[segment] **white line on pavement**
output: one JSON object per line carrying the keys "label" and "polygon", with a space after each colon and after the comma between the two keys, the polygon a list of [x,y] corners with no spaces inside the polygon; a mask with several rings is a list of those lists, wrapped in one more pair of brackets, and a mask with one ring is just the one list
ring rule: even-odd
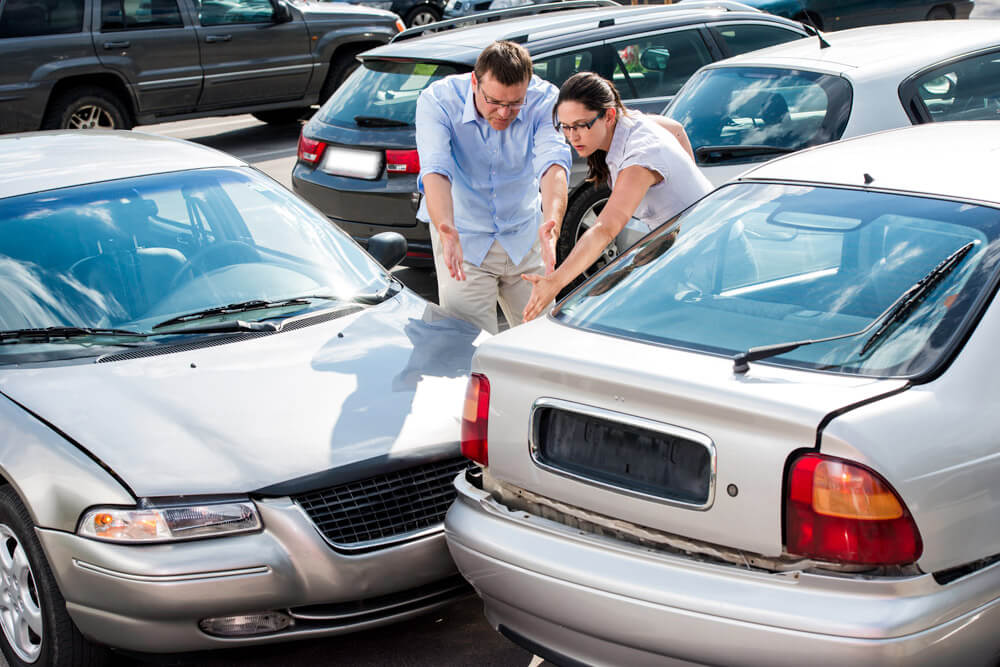
{"label": "white line on pavement", "polygon": [[[164,134],[189,133],[217,127],[232,125],[249,125],[261,124],[255,119],[251,120],[244,118],[238,119],[193,125],[187,125],[180,127],[163,130],[157,133]],[[156,128],[148,130],[153,132],[157,132]]]}
{"label": "white line on pavement", "polygon": [[289,155],[285,155],[292,149],[288,148],[280,149],[244,155],[235,155],[241,159],[247,161],[259,160],[268,156],[285,157],[290,157],[295,154]]}

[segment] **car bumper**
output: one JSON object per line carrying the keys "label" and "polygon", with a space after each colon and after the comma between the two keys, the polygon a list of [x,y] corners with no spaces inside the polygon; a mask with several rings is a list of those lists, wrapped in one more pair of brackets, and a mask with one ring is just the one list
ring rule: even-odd
{"label": "car bumper", "polygon": [[[324,541],[303,511],[288,498],[257,501],[265,529],[258,533],[164,545],[137,546],[102,543],[60,531],[37,529],[65,600],[69,614],[82,633],[94,641],[127,650],[148,653],[186,652],[352,632],[408,618],[441,606],[467,593],[467,588],[457,577],[441,532],[374,551],[357,554],[339,554]],[[212,636],[199,629],[199,620],[269,611],[277,610],[294,618],[293,625],[282,631],[250,636]]]}
{"label": "car bumper", "polygon": [[673,664],[780,665],[905,664],[909,665],[994,664],[1000,644],[994,631],[1000,621],[1000,568],[996,565],[942,587],[929,575],[878,581],[795,572],[776,574],[696,561],[588,533],[523,512],[507,510],[461,476],[455,481],[459,496],[446,517],[446,537],[455,563],[484,600],[485,612],[492,625],[533,652],[562,664],[615,665]]}

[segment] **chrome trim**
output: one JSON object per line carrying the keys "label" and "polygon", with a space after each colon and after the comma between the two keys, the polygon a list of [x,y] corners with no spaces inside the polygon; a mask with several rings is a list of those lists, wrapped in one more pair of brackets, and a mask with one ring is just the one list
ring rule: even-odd
{"label": "chrome trim", "polygon": [[315,67],[310,62],[309,64],[295,65],[259,69],[247,70],[242,70],[234,72],[228,72],[213,74],[205,74],[204,79],[237,78],[265,73],[276,73],[291,70],[311,70]]}
{"label": "chrome trim", "polygon": [[[590,485],[610,490],[657,503],[701,511],[709,509],[714,504],[717,465],[716,448],[712,439],[701,433],[677,426],[592,406],[553,398],[543,397],[537,399],[532,406],[529,419],[529,454],[534,464],[543,470]],[[547,464],[539,460],[537,438],[539,425],[536,415],[542,408],[553,408],[594,417],[689,440],[705,447],[710,456],[710,474],[707,500],[702,504],[693,503],[656,496],[576,474]]]}
{"label": "chrome trim", "polygon": [[450,595],[464,590],[467,586],[463,583],[456,583],[410,598],[402,599],[373,607],[342,613],[311,613],[298,611],[294,608],[287,608],[286,613],[297,620],[327,621],[344,621],[355,617],[373,614],[380,614],[395,609],[421,603],[431,599]]}
{"label": "chrome trim", "polygon": [[154,85],[164,85],[194,81],[199,81],[203,78],[200,74],[196,76],[172,78],[170,79],[160,79],[138,82],[139,88]]}
{"label": "chrome trim", "polygon": [[261,574],[267,574],[271,572],[271,568],[264,565],[231,570],[211,571],[196,573],[172,575],[142,575],[123,572],[106,568],[77,559],[73,559],[73,564],[77,567],[95,573],[119,579],[150,583],[169,583],[193,581]]}

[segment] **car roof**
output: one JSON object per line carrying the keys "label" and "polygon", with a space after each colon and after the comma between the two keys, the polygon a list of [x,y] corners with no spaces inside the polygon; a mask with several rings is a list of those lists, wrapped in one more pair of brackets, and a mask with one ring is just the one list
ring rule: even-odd
{"label": "car roof", "polygon": [[957,121],[927,124],[890,130],[822,145],[770,161],[741,175],[739,181],[768,180],[801,183],[840,185],[931,195],[1000,205],[1000,196],[993,168],[1000,158],[1000,120],[994,121]]}
{"label": "car roof", "polygon": [[830,46],[822,49],[817,38],[798,40],[766,48],[719,61],[707,67],[744,66],[773,66],[808,69],[840,74],[856,79],[896,71],[908,74],[923,67],[964,54],[1000,44],[1000,34],[994,21],[953,20],[949,21],[924,21],[863,27],[822,34]]}
{"label": "car roof", "polygon": [[129,131],[85,130],[63,130],[14,134],[0,137],[0,154],[5,158],[0,163],[0,198],[60,188],[158,173],[200,168],[245,166],[241,160],[216,150],[178,139]]}
{"label": "car roof", "polygon": [[800,23],[767,14],[749,6],[725,0],[701,2],[696,0],[687,0],[681,4],[593,7],[540,14],[479,23],[440,32],[428,32],[420,36],[390,43],[365,52],[361,58],[401,58],[453,62],[473,65],[482,49],[496,40],[507,39],[521,43],[530,51],[536,51],[540,44],[547,48],[556,47],[562,41],[568,45],[600,38],[610,38],[710,20],[727,19],[746,19],[778,23],[801,28]]}

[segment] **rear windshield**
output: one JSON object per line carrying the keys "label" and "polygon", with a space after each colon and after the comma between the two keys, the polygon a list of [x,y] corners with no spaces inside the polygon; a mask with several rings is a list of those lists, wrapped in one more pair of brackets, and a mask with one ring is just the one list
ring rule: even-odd
{"label": "rear windshield", "polygon": [[[851,334],[839,340],[802,346],[760,362],[879,377],[920,375],[934,367],[957,344],[988,300],[1000,256],[1000,210],[945,200],[835,188],[752,183],[724,186],[639,243],[561,303],[555,316],[565,323],[593,331],[727,356],[763,346]],[[948,269],[930,281],[931,286],[894,318],[886,315],[905,292],[943,265]]]}
{"label": "rear windshield", "polygon": [[843,134],[850,113],[852,96],[850,85],[842,78],[813,72],[773,68],[729,67],[705,70],[695,75],[679,93],[665,114],[683,124],[694,148],[699,164],[737,163],[770,159],[776,155],[836,140]]}
{"label": "rear windshield", "polygon": [[382,120],[386,124],[400,124],[413,125],[417,99],[421,91],[442,77],[470,70],[463,66],[451,64],[407,61],[365,60],[339,88],[318,113],[320,120],[328,124],[349,125],[358,124],[358,119],[363,119],[361,123],[377,127]]}

